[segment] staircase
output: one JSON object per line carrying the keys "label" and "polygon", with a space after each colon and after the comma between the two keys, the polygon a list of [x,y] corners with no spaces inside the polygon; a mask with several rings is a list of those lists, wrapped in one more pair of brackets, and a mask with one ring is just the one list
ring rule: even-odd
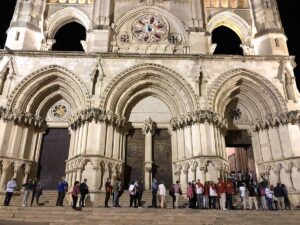
{"label": "staircase", "polygon": [[8,207],[0,206],[0,224],[3,225],[116,225],[156,225],[160,224],[171,225],[271,225],[280,225],[284,224],[295,225],[299,225],[300,211],[275,211],[271,212],[267,211],[240,211],[236,210],[232,211],[206,210],[195,210],[186,208],[182,209],[163,209],[141,208],[136,209],[132,208],[85,208],[80,211],[75,211],[68,207]]}
{"label": "staircase", "polygon": [[[43,190],[43,195],[41,195],[39,200],[40,206],[44,206],[51,207],[56,206],[57,195],[57,191],[51,190]],[[149,208],[152,204],[152,195],[151,191],[144,191],[142,199],[143,207]],[[11,201],[10,205],[18,207],[22,206],[23,198],[23,192],[19,193],[15,193]],[[130,198],[128,192],[125,190],[119,201],[121,206],[128,207],[129,205]],[[185,196],[181,196],[179,203],[179,207],[182,208],[187,206],[188,200],[183,197]],[[99,207],[104,207],[104,197],[105,199],[104,193],[102,193],[100,198],[99,203],[95,203],[94,206]],[[167,206],[168,208],[172,208],[172,200],[171,196],[167,195],[166,198]],[[67,194],[64,200],[64,206],[68,206],[70,201],[71,201],[70,197],[71,196]],[[112,206],[112,196],[109,202],[109,206]],[[87,199],[87,203],[86,201],[87,206],[91,206],[92,205]],[[36,206],[36,202],[34,202],[32,206]],[[29,198],[29,203],[31,200],[31,195]],[[157,200],[157,204],[159,204],[158,199]]]}

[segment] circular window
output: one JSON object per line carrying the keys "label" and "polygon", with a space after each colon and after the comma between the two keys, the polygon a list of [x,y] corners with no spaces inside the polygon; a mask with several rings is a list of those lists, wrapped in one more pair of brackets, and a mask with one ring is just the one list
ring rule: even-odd
{"label": "circular window", "polygon": [[145,15],[140,17],[133,23],[132,30],[134,37],[141,42],[150,43],[157,43],[163,40],[167,37],[169,28],[167,24],[161,17],[152,15]]}
{"label": "circular window", "polygon": [[52,106],[48,112],[47,116],[47,120],[50,121],[65,121],[72,115],[70,107],[68,103],[63,100],[59,101]]}

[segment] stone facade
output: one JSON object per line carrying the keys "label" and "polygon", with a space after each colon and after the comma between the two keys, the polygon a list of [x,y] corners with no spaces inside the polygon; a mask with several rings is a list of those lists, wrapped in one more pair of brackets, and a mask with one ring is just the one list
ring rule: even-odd
{"label": "stone facade", "polygon": [[[126,157],[126,138],[130,129],[142,129],[145,136],[144,176],[146,188],[151,184],[153,159],[153,135],[156,129],[168,129],[171,136],[173,182],[179,179],[185,188],[186,182],[197,178],[216,181],[218,177],[226,177],[230,170],[226,150],[225,136],[228,130],[246,130],[251,137],[257,173],[269,179],[271,184],[281,181],[288,186],[293,203],[298,204],[300,199],[300,96],[296,86],[293,70],[295,64],[287,49],[286,38],[280,20],[275,0],[260,1],[256,0],[116,0],[18,0],[6,42],[7,50],[0,50],[0,156],[1,174],[0,185],[2,190],[9,178],[13,176],[21,183],[36,175],[43,135],[48,127],[69,128],[71,138],[68,158],[66,162],[66,177],[70,183],[88,177],[93,202],[104,189],[104,182],[109,177],[122,176]],[[87,29],[86,40],[81,42],[85,52],[55,52],[51,50],[56,32],[64,25],[75,20]],[[212,31],[221,26],[229,27],[240,37],[244,56],[212,55],[216,46],[211,41]]]}

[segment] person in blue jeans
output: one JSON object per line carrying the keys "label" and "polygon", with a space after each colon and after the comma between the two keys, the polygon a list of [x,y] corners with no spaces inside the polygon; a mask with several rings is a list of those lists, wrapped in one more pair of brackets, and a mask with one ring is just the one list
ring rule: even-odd
{"label": "person in blue jeans", "polygon": [[68,183],[66,182],[64,177],[62,178],[61,178],[58,184],[57,188],[58,192],[58,196],[56,204],[56,206],[61,206],[61,207],[63,206],[63,202],[66,192],[68,189]]}

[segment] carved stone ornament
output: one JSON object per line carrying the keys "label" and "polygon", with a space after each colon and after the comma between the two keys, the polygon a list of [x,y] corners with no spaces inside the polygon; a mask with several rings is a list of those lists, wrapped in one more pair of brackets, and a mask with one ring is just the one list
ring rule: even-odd
{"label": "carved stone ornament", "polygon": [[48,112],[47,117],[47,121],[65,121],[72,115],[70,106],[69,105],[66,101],[62,100],[60,101],[59,101],[52,106]]}
{"label": "carved stone ornament", "polygon": [[132,26],[132,32],[135,38],[139,41],[145,43],[157,43],[165,39],[167,36],[169,32],[169,28],[167,22],[162,18],[158,16],[154,15],[144,15],[139,17],[135,20],[135,21]]}

